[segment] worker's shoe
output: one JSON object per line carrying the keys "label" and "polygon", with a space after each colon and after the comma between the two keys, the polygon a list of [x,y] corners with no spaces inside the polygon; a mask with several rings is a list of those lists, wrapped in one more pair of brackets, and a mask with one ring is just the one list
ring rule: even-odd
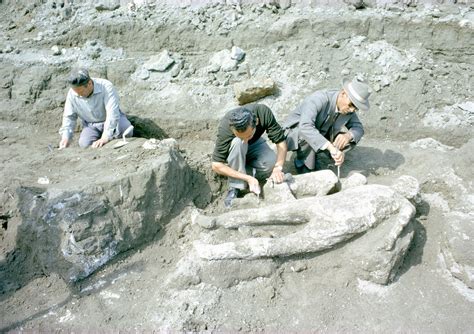
{"label": "worker's shoe", "polygon": [[231,187],[228,192],[224,201],[224,205],[226,208],[230,208],[231,207],[234,200],[238,195],[239,193],[239,189]]}

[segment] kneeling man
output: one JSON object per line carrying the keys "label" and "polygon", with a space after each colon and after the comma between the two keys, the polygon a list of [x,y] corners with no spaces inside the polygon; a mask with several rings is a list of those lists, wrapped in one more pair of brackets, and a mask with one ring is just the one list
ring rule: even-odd
{"label": "kneeling man", "polygon": [[[64,109],[62,126],[59,131],[61,138],[59,145],[60,150],[67,147],[70,144],[78,116],[82,121],[83,128],[79,140],[79,145],[83,148],[90,146],[94,148],[98,148],[108,143],[112,139],[121,137],[131,124],[125,115],[120,110],[118,94],[111,82],[105,79],[95,78],[90,77],[87,69],[81,68],[72,70],[67,80],[68,83],[71,87],[68,92]],[[131,131],[127,131],[127,136],[133,136],[133,127]]]}
{"label": "kneeling man", "polygon": [[364,128],[357,115],[358,110],[369,111],[369,87],[365,81],[355,78],[352,80],[344,79],[341,89],[316,91],[305,99],[288,117],[283,126],[287,134],[288,150],[296,151],[296,157],[294,161],[298,173],[304,173],[313,171],[317,169],[316,154],[320,152],[329,152],[337,167],[344,162],[344,152],[356,145],[364,134]]}

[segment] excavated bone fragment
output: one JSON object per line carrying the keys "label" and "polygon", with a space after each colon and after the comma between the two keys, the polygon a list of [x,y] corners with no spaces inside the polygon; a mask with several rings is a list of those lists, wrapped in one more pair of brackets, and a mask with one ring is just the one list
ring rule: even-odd
{"label": "excavated bone fragment", "polygon": [[224,213],[216,217],[208,217],[202,216],[198,218],[201,226],[211,226],[234,229],[244,226],[298,225],[302,227],[297,231],[278,238],[250,238],[238,241],[210,244],[196,241],[194,245],[198,254],[202,258],[210,260],[229,259],[253,259],[265,257],[288,256],[296,254],[316,252],[330,248],[337,244],[374,228],[381,224],[391,224],[383,246],[386,251],[391,249],[405,226],[409,223],[415,213],[415,208],[409,201],[390,187],[381,185],[367,185],[351,188],[339,193],[323,197],[309,197],[286,203],[271,205],[265,208],[237,210]]}

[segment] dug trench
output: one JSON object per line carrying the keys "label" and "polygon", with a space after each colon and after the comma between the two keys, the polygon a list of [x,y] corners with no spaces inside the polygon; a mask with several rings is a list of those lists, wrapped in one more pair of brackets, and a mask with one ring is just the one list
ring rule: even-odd
{"label": "dug trench", "polygon": [[[363,10],[293,7],[283,10],[271,6],[215,4],[184,8],[163,5],[132,11],[125,6],[101,12],[88,5],[71,4],[72,15],[62,15],[50,2],[34,6],[0,4],[5,31],[1,41],[4,52],[0,53],[1,70],[0,110],[2,178],[1,209],[0,311],[2,332],[15,329],[72,331],[99,329],[221,331],[295,330],[364,331],[468,331],[473,326],[473,283],[469,272],[474,260],[469,241],[473,239],[472,220],[473,77],[472,8],[465,5],[412,7],[401,10],[373,8]],[[347,155],[341,175],[343,181],[355,172],[365,176],[368,184],[391,185],[399,176],[410,175],[419,181],[420,193],[410,231],[413,235],[408,250],[394,266],[387,284],[375,284],[355,264],[353,254],[372,241],[369,233],[320,252],[251,260],[216,261],[208,265],[195,257],[195,241],[235,240],[247,235],[276,237],[296,228],[289,226],[269,229],[208,232],[192,222],[197,213],[216,217],[225,212],[221,202],[227,188],[226,180],[210,171],[210,160],[220,117],[237,103],[232,85],[250,78],[273,78],[277,91],[257,101],[270,107],[280,122],[313,90],[340,87],[343,76],[365,75],[373,89],[370,112],[360,114],[366,133],[360,144]],[[69,70],[78,64],[89,67],[93,76],[107,78],[117,86],[123,110],[135,126],[135,137],[124,147],[82,150],[75,144],[65,150],[57,150],[58,132],[67,87],[64,80]],[[245,57],[229,69],[215,68],[211,60],[215,54],[236,46],[245,51]],[[164,72],[148,70],[150,59],[166,50],[173,62]],[[151,138],[158,139],[156,148],[148,151],[141,146]],[[294,173],[290,153],[284,170]],[[53,57],[51,46],[65,49]],[[48,184],[38,184],[39,177]]]}

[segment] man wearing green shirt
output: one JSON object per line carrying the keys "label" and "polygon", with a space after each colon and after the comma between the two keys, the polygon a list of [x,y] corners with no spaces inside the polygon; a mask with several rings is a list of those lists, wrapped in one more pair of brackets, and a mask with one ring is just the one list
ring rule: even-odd
{"label": "man wearing green shirt", "polygon": [[[212,157],[212,171],[229,178],[229,191],[224,202],[226,207],[230,207],[234,198],[238,196],[240,191],[248,187],[250,191],[259,194],[260,190],[259,181],[262,182],[269,178],[274,182],[279,183],[283,182],[283,165],[285,161],[287,150],[284,131],[275,118],[270,108],[262,104],[250,104],[229,111],[220,122],[214,151]],[[270,140],[277,145],[277,154],[272,150],[262,135],[266,132]]]}

